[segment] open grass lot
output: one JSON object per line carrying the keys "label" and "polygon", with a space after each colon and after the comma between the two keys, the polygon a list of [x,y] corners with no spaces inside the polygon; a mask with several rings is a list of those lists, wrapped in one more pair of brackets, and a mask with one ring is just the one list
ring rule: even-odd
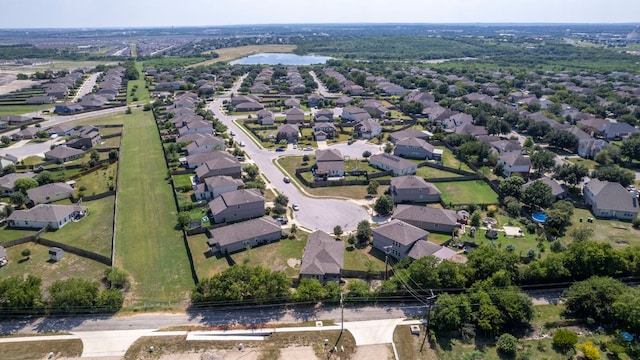
{"label": "open grass lot", "polygon": [[175,229],[177,212],[173,198],[171,186],[165,178],[167,170],[157,129],[151,112],[145,112],[137,109],[130,115],[125,114],[113,116],[114,120],[125,124],[122,146],[120,154],[120,169],[118,195],[116,233],[116,265],[126,270],[132,277],[132,294],[129,303],[138,304],[142,302],[167,302],[183,300],[193,285],[189,267],[189,262],[181,233]]}
{"label": "open grass lot", "polygon": [[405,360],[414,360],[423,359],[432,360],[439,359],[433,349],[431,349],[428,342],[426,341],[421,353],[420,350],[424,334],[424,327],[420,326],[421,335],[412,335],[411,333],[410,326],[397,326],[394,332],[393,339],[397,349],[399,358]]}
{"label": "open grass lot", "polygon": [[66,358],[81,357],[83,346],[81,339],[75,339],[73,340],[36,341],[30,342],[4,343],[0,344],[0,353],[4,359],[20,360],[41,359],[45,359],[50,352],[55,353],[54,358]]}
{"label": "open grass lot", "polygon": [[194,265],[199,279],[203,279],[208,278],[229,268],[230,264],[244,264],[250,266],[255,266],[259,265],[273,270],[282,271],[290,277],[294,277],[298,276],[300,268],[299,260],[301,259],[304,247],[306,246],[307,234],[303,232],[298,232],[297,239],[293,240],[289,239],[283,239],[277,242],[262,246],[234,253],[229,256],[230,260],[223,256],[210,256],[206,235],[202,234],[189,237],[189,244],[194,261]]}
{"label": "open grass lot", "polygon": [[362,249],[355,248],[346,241],[344,241],[345,246],[344,269],[348,270],[371,271],[384,271],[384,254],[378,250],[371,247],[367,247]]}
{"label": "open grass lot", "polygon": [[85,196],[102,193],[110,190],[108,185],[113,184],[115,187],[117,171],[117,163],[113,163],[106,168],[103,167],[96,171],[76,179],[76,188],[84,187],[85,188],[84,192]]}
{"label": "open grass lot", "polygon": [[95,148],[99,149],[108,148],[116,148],[120,146],[121,138],[119,137],[111,137],[113,138],[103,139],[101,143],[95,146]]}
{"label": "open grass lot", "polygon": [[[43,284],[42,288],[45,289],[55,281],[70,278],[80,278],[93,281],[98,281],[104,277],[104,272],[107,266],[92,260],[72,254],[66,253],[63,259],[54,263],[49,262],[49,247],[44,246],[32,243],[27,243],[18,245],[6,249],[10,263],[0,269],[0,277],[17,276],[23,276],[27,274],[31,274],[42,278]],[[29,260],[22,260],[21,251],[28,248],[32,251]]]}
{"label": "open grass lot", "polygon": [[574,164],[581,164],[585,166],[590,170],[594,170],[599,164],[593,160],[589,159],[577,158],[568,158],[566,160]]}
{"label": "open grass lot", "polygon": [[296,47],[295,45],[287,45],[267,44],[263,45],[253,45],[236,47],[224,48],[214,50],[220,57],[188,66],[187,68],[199,66],[204,66],[215,63],[222,62],[226,62],[244,57],[249,55],[266,52],[275,53],[290,53],[294,51]]}
{"label": "open grass lot", "polygon": [[[329,339],[329,344],[335,344],[338,339],[337,348],[344,347],[344,353],[340,352],[341,359],[351,359],[356,350],[355,340],[349,331],[345,330],[340,338],[340,330],[331,330],[331,331],[276,333],[269,336],[263,341],[242,341],[245,347],[244,351],[238,351],[238,341],[186,341],[184,336],[152,337],[143,337],[139,339],[127,350],[124,359],[128,360],[169,358],[180,359],[182,354],[192,353],[214,353],[226,359],[238,359],[242,358],[267,360],[288,359],[292,358],[292,354],[286,353],[296,351],[300,359],[326,358],[327,353],[323,344],[325,339]],[[151,345],[155,347],[154,354],[147,351]],[[167,357],[174,353],[174,357]],[[300,347],[305,347],[305,351]]]}
{"label": "open grass lot", "polygon": [[[586,219],[593,216],[590,211],[583,209],[575,209],[574,214],[571,220],[572,225],[568,227],[565,233],[570,234],[573,228],[582,226],[589,227],[594,229],[591,239],[602,242],[610,243],[615,248],[620,248],[628,246],[640,246],[640,231],[632,228],[631,222],[624,222],[615,220],[595,219],[593,223],[588,223]],[[562,240],[566,245],[573,240],[568,234]],[[580,218],[584,221],[580,223]]]}
{"label": "open grass lot", "polygon": [[[89,215],[78,222],[71,222],[60,229],[55,231],[45,233],[42,237],[74,246],[109,257],[111,257],[113,227],[114,205],[115,197],[112,196],[93,201],[83,201],[82,205],[89,207]],[[65,200],[61,203],[69,204],[69,200]]]}
{"label": "open grass lot", "polygon": [[194,175],[195,174],[183,174],[179,175],[174,175],[172,176],[174,184],[174,186],[178,188],[183,187],[190,187],[192,186],[191,179]]}
{"label": "open grass lot", "polygon": [[8,105],[0,106],[0,116],[9,115],[18,115],[27,113],[31,113],[44,110],[51,109],[55,106],[52,104],[46,104],[42,105]]}
{"label": "open grass lot", "polygon": [[0,231],[0,243],[3,242],[14,240],[30,235],[35,233],[37,231],[25,229],[15,229],[4,226]]}
{"label": "open grass lot", "polygon": [[468,165],[462,162],[458,159],[455,156],[449,149],[443,146],[436,146],[437,149],[443,150],[443,154],[442,159],[443,165],[448,167],[457,169],[470,172],[474,172]]}
{"label": "open grass lot", "polygon": [[458,177],[461,177],[462,175],[426,166],[424,166],[417,169],[416,175],[422,177],[426,179],[433,178]]}
{"label": "open grass lot", "polygon": [[469,204],[473,203],[478,204],[493,204],[498,202],[498,196],[491,188],[488,184],[481,180],[470,181],[448,182],[434,184],[442,193],[441,197],[444,203],[449,204]]}

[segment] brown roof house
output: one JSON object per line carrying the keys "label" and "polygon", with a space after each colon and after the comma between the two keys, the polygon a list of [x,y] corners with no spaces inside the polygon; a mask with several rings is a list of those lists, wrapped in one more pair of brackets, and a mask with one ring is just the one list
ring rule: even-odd
{"label": "brown roof house", "polygon": [[[214,154],[212,159],[207,161],[197,167],[195,172],[198,182],[202,182],[208,177],[226,175],[235,178],[241,178],[242,167],[241,163],[234,157],[224,151],[215,151],[208,153],[200,153],[209,155]],[[193,156],[200,155],[201,154],[197,154]]]}
{"label": "brown roof house", "polygon": [[271,111],[263,109],[264,110],[261,110],[256,113],[258,120],[259,123],[264,126],[265,125],[273,125],[275,122],[274,114]]}
{"label": "brown roof house", "polygon": [[66,162],[83,157],[85,153],[84,151],[65,146],[57,146],[51,150],[44,153],[46,160],[53,160],[59,162]]}
{"label": "brown roof house", "polygon": [[618,183],[606,181],[602,181],[597,179],[593,179],[584,185],[583,192],[585,202],[591,206],[591,211],[596,217],[609,218],[632,221],[631,220],[635,219],[640,211],[637,194],[627,191],[623,186]]}
{"label": "brown roof house", "polygon": [[514,174],[519,174],[525,179],[529,178],[529,173],[531,169],[531,161],[529,157],[525,156],[518,152],[504,154],[499,157],[497,163],[503,165],[503,171],[504,175],[508,177]]}
{"label": "brown roof house", "polygon": [[397,219],[427,231],[451,234],[454,230],[458,228],[458,217],[456,212],[451,210],[414,205],[398,205],[393,213],[393,219]]}
{"label": "brown roof house", "polygon": [[210,215],[212,223],[220,223],[240,221],[262,216],[264,215],[264,198],[258,189],[243,189],[234,191],[223,193],[209,203]]}
{"label": "brown roof house", "polygon": [[102,138],[98,128],[90,125],[86,125],[81,127],[70,133],[69,138],[66,144],[69,148],[70,147],[77,149],[86,149],[94,147],[102,142]]}
{"label": "brown roof house", "polygon": [[419,138],[410,137],[398,140],[394,149],[394,155],[408,158],[417,159],[438,160],[442,158],[443,151],[434,147],[433,145]]}
{"label": "brown roof house", "polygon": [[62,227],[73,220],[79,219],[88,214],[88,208],[83,206],[75,205],[60,205],[40,204],[28,210],[17,210],[12,213],[7,220],[10,227],[41,229],[47,227],[54,229],[58,229]]}
{"label": "brown roof house", "polygon": [[373,247],[398,259],[403,259],[408,256],[413,259],[417,259],[422,257],[431,255],[443,259],[450,259],[455,256],[456,252],[427,241],[428,232],[412,225],[399,220],[391,220],[390,222],[378,227],[373,230]]}
{"label": "brown roof house", "polygon": [[316,177],[322,177],[326,176],[331,177],[340,177],[344,176],[344,162],[343,157],[340,151],[336,149],[327,149],[323,150],[316,150]]}
{"label": "brown roof house", "polygon": [[390,133],[388,138],[390,142],[394,144],[398,141],[402,139],[409,138],[417,138],[426,141],[430,139],[432,134],[430,132],[417,130],[413,129],[406,129]]}
{"label": "brown roof house", "polygon": [[300,133],[299,128],[297,124],[283,124],[278,129],[277,137],[279,140],[286,139],[290,143],[297,143]]}
{"label": "brown roof house", "polygon": [[392,171],[394,175],[398,176],[415,174],[417,170],[417,164],[410,161],[394,155],[383,153],[372,155],[369,159],[369,163],[373,166],[383,170]]}
{"label": "brown roof house", "polygon": [[370,114],[365,110],[366,109],[350,106],[343,108],[341,116],[342,120],[346,122],[354,122],[358,123],[367,119],[371,118]]}
{"label": "brown roof house", "polygon": [[73,194],[74,190],[71,186],[63,182],[57,182],[53,183],[47,184],[40,186],[27,190],[27,196],[32,203],[36,205],[39,204],[43,204],[58,201],[64,199],[70,198]]}
{"label": "brown roof house", "polygon": [[334,281],[339,282],[344,264],[344,245],[342,241],[336,240],[323,231],[317,230],[309,235],[306,246],[303,253],[300,274],[300,278],[314,278],[323,283],[327,281]]}
{"label": "brown roof house", "polygon": [[195,196],[196,200],[210,200],[218,197],[223,193],[237,190],[245,185],[241,179],[235,179],[229,176],[212,176],[204,179],[204,182],[196,185],[195,188]]}
{"label": "brown roof house", "polygon": [[261,217],[254,219],[229,225],[210,230],[210,236],[207,242],[211,249],[211,253],[216,253],[227,254],[242,250],[277,241],[282,237],[282,232],[280,224],[270,217]]}
{"label": "brown roof house", "polygon": [[362,121],[355,125],[354,130],[357,137],[364,139],[370,139],[376,136],[382,132],[382,127],[380,123],[376,120],[369,118]]}
{"label": "brown roof house", "polygon": [[334,112],[330,109],[322,109],[318,111],[317,111],[314,116],[314,120],[316,123],[329,122],[333,122]]}
{"label": "brown roof house", "polygon": [[409,175],[410,176],[403,176],[395,177],[390,180],[390,193],[395,203],[414,202],[426,203],[427,202],[439,202],[440,200],[441,192],[433,184],[426,181],[421,177]]}
{"label": "brown roof house", "polygon": [[334,138],[335,134],[337,130],[336,126],[330,122],[325,122],[323,123],[316,123],[313,128],[313,133],[316,141],[323,141]]}
{"label": "brown roof house", "polygon": [[188,155],[198,154],[196,153],[210,152],[216,150],[223,150],[227,147],[223,138],[216,137],[211,134],[204,134],[205,136],[192,142],[184,148],[187,152]]}
{"label": "brown roof house", "polygon": [[300,124],[304,122],[305,120],[305,115],[303,111],[301,109],[297,108],[292,108],[285,111],[285,123],[288,124]]}

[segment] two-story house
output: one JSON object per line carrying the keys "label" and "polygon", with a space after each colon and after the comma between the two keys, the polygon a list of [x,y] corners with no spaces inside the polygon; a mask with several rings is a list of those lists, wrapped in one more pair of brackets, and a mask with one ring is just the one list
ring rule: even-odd
{"label": "two-story house", "polygon": [[264,216],[264,198],[258,189],[243,189],[234,191],[222,193],[220,196],[209,202],[210,219],[212,223],[218,223],[233,222]]}
{"label": "two-story house", "polygon": [[407,176],[400,176],[391,178],[389,191],[394,203],[417,202],[423,203],[440,201],[441,193],[435,185],[426,181],[421,177],[411,175]]}

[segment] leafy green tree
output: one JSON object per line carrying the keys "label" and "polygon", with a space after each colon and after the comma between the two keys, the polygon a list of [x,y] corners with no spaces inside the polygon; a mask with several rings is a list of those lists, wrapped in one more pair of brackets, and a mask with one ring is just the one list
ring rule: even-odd
{"label": "leafy green tree", "polygon": [[595,275],[606,276],[612,276],[626,269],[626,264],[620,253],[614,250],[610,244],[592,241],[583,241],[570,244],[564,255],[564,264],[575,279],[585,279]]}
{"label": "leafy green tree", "polygon": [[71,278],[66,280],[60,280],[53,283],[48,289],[50,297],[50,305],[52,313],[67,313],[71,314],[78,313],[86,313],[93,312],[99,293],[99,283],[75,278]]}
{"label": "leafy green tree", "polygon": [[554,167],[555,163],[555,155],[553,152],[546,150],[539,150],[530,155],[530,159],[533,167],[540,175],[550,170]]}
{"label": "leafy green tree", "polygon": [[432,312],[431,310],[429,322],[437,331],[455,331],[461,328],[464,324],[469,322],[471,318],[471,306],[468,296],[464,294],[455,295],[451,295],[447,293],[443,293],[436,299]]}
{"label": "leafy green tree", "polygon": [[370,157],[372,155],[370,151],[365,151],[362,153],[362,157],[366,159]]}
{"label": "leafy green tree", "polygon": [[581,164],[563,164],[554,168],[554,178],[565,182],[575,187],[579,183],[581,182],[583,178],[589,175],[589,169],[585,166]]}
{"label": "leafy green tree", "polygon": [[109,159],[112,160],[118,159],[119,154],[117,149],[111,149],[108,154]]}
{"label": "leafy green tree", "polygon": [[39,185],[43,185],[48,184],[53,182],[53,178],[51,173],[48,171],[44,170],[39,173],[35,178]]}
{"label": "leafy green tree", "polygon": [[523,147],[527,149],[531,149],[533,148],[535,144],[532,137],[528,136],[525,140]]}
{"label": "leafy green tree", "polygon": [[615,318],[622,327],[625,330],[632,333],[640,333],[640,290],[630,287],[618,296],[612,305],[612,310]]}
{"label": "leafy green tree", "polygon": [[380,215],[385,216],[390,214],[393,210],[393,204],[394,206],[393,199],[388,195],[384,195],[382,196],[376,200],[374,207],[375,211]]}
{"label": "leafy green tree", "polygon": [[535,206],[543,208],[550,206],[553,198],[552,191],[550,186],[540,181],[535,181],[525,188],[522,194],[522,202],[530,206]]}
{"label": "leafy green tree", "polygon": [[495,334],[500,332],[504,325],[501,312],[493,303],[489,295],[484,291],[477,291],[471,294],[470,299],[474,306],[472,313],[472,319],[478,328],[484,332],[490,334]]}
{"label": "leafy green tree", "polygon": [[181,211],[183,212],[178,213],[177,219],[179,228],[184,230],[188,229],[191,220],[190,216],[191,215],[187,212]]}
{"label": "leafy green tree", "polygon": [[336,237],[340,237],[343,233],[343,230],[340,225],[336,225],[333,229],[333,233]]}
{"label": "leafy green tree", "polygon": [[289,201],[288,197],[286,195],[282,194],[278,194],[275,199],[274,202],[276,204],[285,207],[288,205]]}
{"label": "leafy green tree", "polygon": [[360,244],[366,244],[369,240],[370,238],[373,234],[372,230],[371,225],[368,220],[363,220],[358,223],[357,227],[356,236],[357,239]]}
{"label": "leafy green tree", "polygon": [[96,300],[96,309],[101,312],[108,312],[110,313],[119,311],[122,307],[124,302],[124,295],[119,290],[115,289],[104,289],[98,296]]}
{"label": "leafy green tree", "polygon": [[15,206],[19,208],[23,206],[27,201],[27,198],[25,194],[19,191],[14,191],[10,196],[11,203],[15,205]]}
{"label": "leafy green tree", "polygon": [[466,265],[446,260],[442,260],[436,268],[438,280],[439,279],[440,288],[447,289],[455,289],[464,288],[468,282],[469,274],[469,269]]}
{"label": "leafy green tree", "polygon": [[371,291],[368,283],[362,280],[356,279],[350,279],[347,286],[348,293],[350,297],[367,297],[371,296]]}
{"label": "leafy green tree", "polygon": [[469,253],[467,266],[470,268],[473,273],[473,278],[476,280],[483,280],[491,277],[492,275],[500,270],[505,270],[510,274],[514,275],[514,267],[519,261],[518,255],[509,252],[504,249],[498,248],[488,244],[483,244],[475,250]]}
{"label": "leafy green tree", "polygon": [[574,240],[575,241],[585,241],[590,239],[594,232],[594,228],[589,226],[584,225],[573,228],[572,231],[571,229],[570,235]]}
{"label": "leafy green tree", "polygon": [[0,312],[5,313],[22,313],[26,310],[33,314],[39,313],[44,306],[43,296],[41,288],[42,280],[38,277],[29,274],[25,277],[21,276],[13,276],[0,278]]}
{"label": "leafy green tree", "polygon": [[620,146],[620,151],[621,155],[626,157],[630,160],[640,160],[640,137],[636,136],[634,137],[630,137],[623,141],[621,148]]}
{"label": "leafy green tree", "polygon": [[517,350],[518,340],[511,334],[506,333],[501,335],[498,339],[496,343],[497,349],[500,353],[510,356],[516,355]]}
{"label": "leafy green tree", "polygon": [[119,268],[115,267],[111,267],[105,270],[105,277],[110,288],[115,289],[123,289],[125,290],[129,288],[130,284],[129,277],[127,273],[123,270]]}
{"label": "leafy green tree", "polygon": [[29,259],[31,254],[31,250],[27,248],[26,248],[21,251],[21,255],[26,258]]}
{"label": "leafy green tree", "polygon": [[544,137],[545,141],[549,143],[549,145],[562,149],[573,151],[577,151],[579,140],[577,136],[567,131],[551,131]]}
{"label": "leafy green tree", "polygon": [[519,176],[510,176],[500,182],[499,188],[500,192],[503,197],[508,197],[510,196],[519,199],[522,191],[522,187],[525,183],[524,179]]}
{"label": "leafy green tree", "polygon": [[570,329],[560,328],[555,331],[553,335],[553,345],[561,349],[565,349],[572,348],[577,344],[578,340],[578,334]]}
{"label": "leafy green tree", "polygon": [[473,226],[477,227],[481,225],[482,221],[482,214],[480,210],[475,210],[471,215],[469,221],[470,221],[470,225]]}
{"label": "leafy green tree", "polygon": [[294,299],[299,302],[316,302],[326,297],[326,292],[322,285],[317,279],[303,278],[300,282],[294,293]]}
{"label": "leafy green tree", "polygon": [[248,164],[250,165],[246,165],[243,169],[249,178],[249,179],[254,180],[259,174],[259,169],[256,165],[252,164]]}
{"label": "leafy green tree", "polygon": [[16,172],[16,168],[15,165],[12,164],[8,164],[2,168],[2,174],[3,176],[9,174],[15,173]]}
{"label": "leafy green tree", "polygon": [[31,178],[20,178],[15,180],[14,185],[14,190],[22,193],[26,195],[28,190],[33,188],[38,187],[38,182],[35,180]]}
{"label": "leafy green tree", "polygon": [[626,187],[631,184],[635,181],[635,173],[632,171],[621,167],[616,165],[600,166],[593,173],[593,177],[604,181],[617,182]]}
{"label": "leafy green tree", "polygon": [[377,195],[377,193],[379,185],[378,181],[375,180],[371,180],[367,186],[367,192],[368,194],[373,196]]}
{"label": "leafy green tree", "polygon": [[620,294],[626,291],[625,285],[619,281],[608,277],[599,277],[595,276],[586,280],[575,283],[562,294],[565,300],[566,310],[568,314],[581,318],[591,318],[598,322],[609,323],[615,319],[615,312],[612,306],[618,298]]}
{"label": "leafy green tree", "polygon": [[0,137],[0,142],[4,145],[6,146],[10,144],[11,142],[11,138],[8,136],[4,135]]}
{"label": "leafy green tree", "polygon": [[388,154],[392,153],[394,149],[394,145],[391,143],[386,143],[384,147],[384,152]]}
{"label": "leafy green tree", "polygon": [[100,159],[100,156],[97,150],[96,151],[95,149],[90,152],[90,159],[91,161],[94,165],[97,164]]}
{"label": "leafy green tree", "polygon": [[577,348],[582,352],[585,359],[590,360],[599,360],[601,357],[600,353],[598,349],[593,343],[591,340],[588,340],[583,343],[578,345]]}

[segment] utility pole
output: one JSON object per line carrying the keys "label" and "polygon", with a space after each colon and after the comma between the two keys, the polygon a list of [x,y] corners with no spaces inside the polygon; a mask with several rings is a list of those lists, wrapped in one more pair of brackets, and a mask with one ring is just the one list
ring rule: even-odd
{"label": "utility pole", "polygon": [[437,297],[436,294],[435,296],[432,289],[430,289],[430,295],[427,299],[428,302],[426,319],[425,328],[425,334],[420,348],[420,352],[421,354],[429,331],[429,322],[430,314],[434,301]]}
{"label": "utility pole", "polygon": [[342,335],[344,328],[344,295],[342,291],[340,294],[340,298],[341,316],[341,331],[340,336]]}

